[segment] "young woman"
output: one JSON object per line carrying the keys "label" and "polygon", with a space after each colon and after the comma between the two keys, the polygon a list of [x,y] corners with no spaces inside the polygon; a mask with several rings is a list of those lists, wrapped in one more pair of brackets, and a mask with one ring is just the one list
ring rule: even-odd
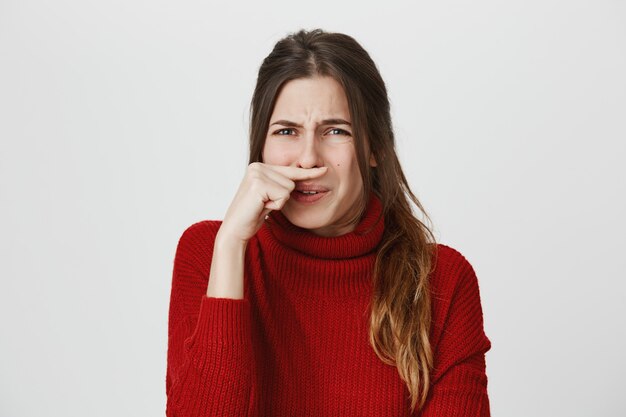
{"label": "young woman", "polygon": [[251,105],[250,164],[223,221],[201,221],[190,226],[182,235],[175,254],[169,316],[169,339],[166,383],[168,416],[490,416],[484,355],[492,345],[485,334],[477,278],[471,264],[455,249],[436,242],[430,230],[413,214],[411,202],[431,221],[410,189],[396,155],[386,87],[372,59],[354,39],[344,34],[302,30],[279,41],[261,65]]}

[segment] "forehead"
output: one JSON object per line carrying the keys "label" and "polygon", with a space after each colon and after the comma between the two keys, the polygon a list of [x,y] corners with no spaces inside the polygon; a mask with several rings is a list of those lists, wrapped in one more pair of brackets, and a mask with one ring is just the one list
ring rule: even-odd
{"label": "forehead", "polygon": [[317,77],[295,79],[288,82],[282,87],[276,101],[271,120],[284,118],[297,122],[303,119],[339,117],[349,121],[350,116],[347,98],[342,86],[334,78],[327,76],[315,76]]}

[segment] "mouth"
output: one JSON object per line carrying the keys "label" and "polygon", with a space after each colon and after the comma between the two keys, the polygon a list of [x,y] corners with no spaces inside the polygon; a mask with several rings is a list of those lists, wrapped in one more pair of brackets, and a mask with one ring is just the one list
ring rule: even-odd
{"label": "mouth", "polygon": [[328,191],[328,188],[325,187],[321,185],[310,182],[306,182],[302,181],[304,182],[297,182],[295,191],[298,191],[304,193],[322,193]]}
{"label": "mouth", "polygon": [[299,203],[308,204],[312,204],[317,202],[328,194],[329,190],[323,187],[317,186],[300,186],[291,192],[291,199]]}
{"label": "mouth", "polygon": [[315,193],[328,192],[329,190],[325,187],[321,185],[311,182],[302,181],[296,183],[295,191],[308,194]]}

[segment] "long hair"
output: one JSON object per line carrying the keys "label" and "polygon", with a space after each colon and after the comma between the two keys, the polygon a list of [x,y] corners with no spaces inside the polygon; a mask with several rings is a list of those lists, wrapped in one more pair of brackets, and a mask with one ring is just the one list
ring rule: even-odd
{"label": "long hair", "polygon": [[[358,162],[364,186],[363,201],[367,201],[372,191],[382,202],[385,229],[377,254],[373,275],[373,294],[370,307],[369,341],[377,356],[385,363],[396,366],[409,391],[412,412],[424,405],[429,390],[433,359],[429,336],[431,324],[431,300],[428,277],[435,262],[436,250],[435,237],[429,228],[414,215],[411,202],[423,213],[428,222],[433,223],[410,188],[397,158],[386,86],[374,62],[357,41],[348,35],[315,29],[310,31],[301,30],[278,41],[271,52],[261,64],[250,108],[250,163],[262,160],[262,152],[271,115],[281,87],[290,80],[318,76],[331,76],[342,85],[348,101]],[[369,165],[368,146],[378,165],[372,169]]]}

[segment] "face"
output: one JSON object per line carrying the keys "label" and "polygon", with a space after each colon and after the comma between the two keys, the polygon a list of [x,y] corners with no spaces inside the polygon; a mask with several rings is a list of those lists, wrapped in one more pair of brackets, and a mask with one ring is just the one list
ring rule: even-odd
{"label": "face", "polygon": [[[310,230],[321,236],[338,236],[352,231],[358,221],[354,221],[362,206],[363,184],[358,165],[347,98],[342,87],[333,77],[317,77],[297,79],[287,82],[280,91],[270,121],[262,154],[263,162],[268,164],[309,168],[327,166],[326,174],[312,180],[296,182],[296,189],[281,211],[291,223]],[[370,157],[370,166],[375,166],[374,158]]]}

